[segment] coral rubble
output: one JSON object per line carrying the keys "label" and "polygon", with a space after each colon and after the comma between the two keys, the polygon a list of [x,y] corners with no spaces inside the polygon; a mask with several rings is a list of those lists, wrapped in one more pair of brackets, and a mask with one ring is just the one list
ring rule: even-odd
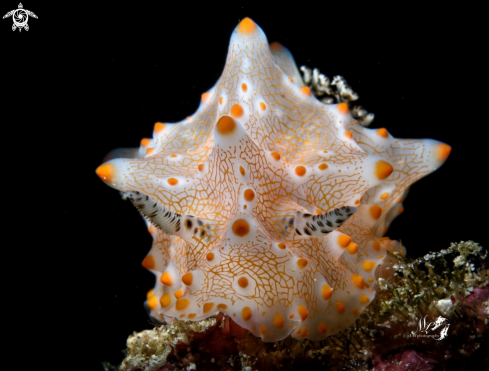
{"label": "coral rubble", "polygon": [[[222,314],[198,322],[178,321],[130,335],[127,342],[127,356],[119,367],[119,371],[220,370],[294,370],[298,369],[319,370],[394,370],[475,369],[486,369],[489,363],[489,354],[483,350],[489,347],[489,266],[486,252],[476,243],[469,241],[451,245],[448,249],[413,260],[398,252],[391,253],[377,273],[381,276],[375,300],[359,318],[353,326],[320,342],[296,340],[290,337],[274,343],[266,343],[238,325],[229,317]],[[420,334],[438,333],[444,325],[446,338]],[[443,325],[433,332],[438,319],[442,318]]]}

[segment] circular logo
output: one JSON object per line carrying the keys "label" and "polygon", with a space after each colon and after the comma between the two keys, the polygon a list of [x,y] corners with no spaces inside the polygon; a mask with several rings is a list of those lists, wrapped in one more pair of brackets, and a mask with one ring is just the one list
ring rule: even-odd
{"label": "circular logo", "polygon": [[23,27],[27,24],[28,18],[28,13],[23,9],[18,9],[14,11],[13,16],[13,21],[16,26],[20,28]]}

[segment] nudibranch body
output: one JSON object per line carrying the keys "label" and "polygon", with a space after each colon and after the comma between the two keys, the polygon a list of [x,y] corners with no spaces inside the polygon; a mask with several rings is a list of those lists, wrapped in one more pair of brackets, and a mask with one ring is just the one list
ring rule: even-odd
{"label": "nudibranch body", "polygon": [[391,222],[403,210],[402,203],[407,187],[442,164],[450,152],[450,146],[433,140],[402,140],[394,138],[384,129],[366,129],[351,116],[347,103],[325,104],[316,99],[304,84],[290,52],[278,43],[268,44],[265,34],[251,19],[245,18],[232,33],[225,69],[216,85],[202,96],[201,104],[193,115],[176,124],[156,123],[152,139],[142,139],[140,148],[115,150],[108,155],[109,161],[97,168],[97,174],[109,185],[123,192],[145,216],[154,245],[142,264],[158,278],[146,302],[153,318],[167,321],[175,319],[198,321],[222,311],[240,325],[266,341],[278,341],[290,335],[300,339],[321,340],[351,325],[375,296],[375,271],[386,255],[386,249],[395,249],[397,242],[382,236]]}

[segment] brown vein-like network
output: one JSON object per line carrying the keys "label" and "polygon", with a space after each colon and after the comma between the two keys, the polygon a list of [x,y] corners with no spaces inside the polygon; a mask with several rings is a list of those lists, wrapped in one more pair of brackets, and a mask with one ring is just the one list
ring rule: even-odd
{"label": "brown vein-like network", "polygon": [[[153,318],[169,321],[173,319],[200,320],[221,311],[265,341],[278,341],[291,334],[296,338],[320,340],[351,325],[375,296],[376,267],[383,261],[387,250],[397,248],[397,242],[382,236],[393,219],[403,210],[402,201],[409,185],[439,167],[449,155],[450,146],[433,140],[403,140],[394,138],[384,129],[369,129],[357,124],[345,104],[324,104],[317,100],[303,82],[290,52],[278,43],[269,45],[263,32],[251,19],[245,18],[232,33],[227,60],[222,76],[212,89],[203,94],[200,106],[194,114],[175,124],[156,123],[152,139],[144,138],[139,149],[122,149],[111,152],[96,173],[109,185],[123,192],[136,203],[140,211],[151,210],[147,224],[154,239],[152,248],[142,264],[157,277],[155,287],[148,294],[147,304]],[[343,223],[341,210],[357,211]],[[303,224],[314,216],[314,224]]]}

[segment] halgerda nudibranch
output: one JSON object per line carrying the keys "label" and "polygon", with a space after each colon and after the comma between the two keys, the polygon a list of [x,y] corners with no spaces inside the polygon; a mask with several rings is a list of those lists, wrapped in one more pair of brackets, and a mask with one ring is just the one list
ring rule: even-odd
{"label": "halgerda nudibranch", "polygon": [[214,87],[202,95],[200,106],[194,114],[175,124],[155,123],[152,139],[143,139],[139,148],[113,150],[96,172],[107,184],[124,193],[145,217],[154,240],[152,249],[141,264],[157,276],[155,287],[149,292],[146,304],[153,318],[168,321],[175,319],[197,321],[222,312],[265,341],[278,341],[292,334],[293,338],[320,340],[353,324],[375,296],[376,269],[386,255],[386,249],[396,248],[397,242],[382,236],[391,222],[403,209],[402,202],[408,187],[415,181],[438,168],[448,156],[451,147],[435,140],[401,140],[392,137],[386,129],[369,129],[360,125],[352,116],[346,103],[325,104],[316,99],[303,81],[290,52],[278,43],[268,44],[265,34],[250,18],[241,21],[232,35],[224,72]]}

